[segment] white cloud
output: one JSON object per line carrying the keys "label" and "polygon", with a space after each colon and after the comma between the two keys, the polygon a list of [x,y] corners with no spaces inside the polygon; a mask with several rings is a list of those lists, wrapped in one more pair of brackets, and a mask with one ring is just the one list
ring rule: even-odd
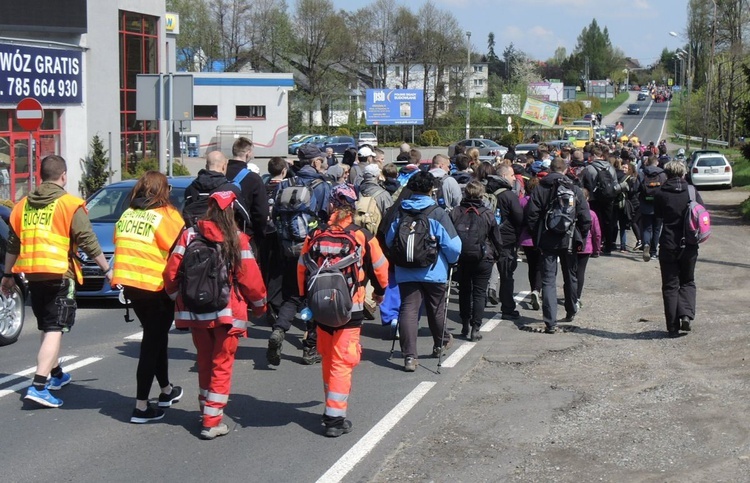
{"label": "white cloud", "polygon": [[636,8],[644,10],[650,10],[651,8],[647,0],[635,0],[634,5]]}

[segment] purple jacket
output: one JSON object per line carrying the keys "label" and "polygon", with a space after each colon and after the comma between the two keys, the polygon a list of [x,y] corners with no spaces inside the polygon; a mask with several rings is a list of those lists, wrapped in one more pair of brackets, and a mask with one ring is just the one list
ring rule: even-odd
{"label": "purple jacket", "polygon": [[[519,235],[519,246],[534,246],[533,241],[531,235],[528,230],[526,223],[524,223],[522,227],[521,231]],[[529,193],[523,197],[519,199],[520,204],[523,210],[528,204],[530,197]]]}
{"label": "purple jacket", "polygon": [[578,252],[581,255],[599,254],[601,247],[601,231],[598,218],[595,212],[591,209],[591,228],[586,238],[585,244],[582,250]]}

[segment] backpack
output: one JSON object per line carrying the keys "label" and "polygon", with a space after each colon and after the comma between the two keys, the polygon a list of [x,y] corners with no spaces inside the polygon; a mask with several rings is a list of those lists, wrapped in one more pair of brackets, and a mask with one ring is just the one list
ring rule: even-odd
{"label": "backpack", "polygon": [[601,168],[594,166],[596,173],[594,192],[597,198],[605,200],[613,200],[617,195],[620,190],[619,188],[619,184],[613,176],[609,168]]}
{"label": "backpack", "polygon": [[375,196],[365,196],[359,198],[356,203],[356,209],[353,220],[355,224],[370,231],[370,233],[376,233],[382,219],[382,214],[377,204]]}
{"label": "backpack", "polygon": [[361,250],[352,232],[336,227],[328,227],[316,231],[309,243],[309,251],[302,259],[309,273],[306,283],[307,304],[316,322],[332,328],[341,327],[350,321],[353,307],[353,296],[359,285],[359,270],[361,258]]}
{"label": "backpack", "polygon": [[462,243],[461,253],[458,262],[477,263],[483,260],[487,250],[486,245],[488,235],[487,231],[488,225],[485,213],[489,213],[488,209],[482,206],[478,209],[474,207],[459,207],[450,214],[455,228]]}
{"label": "backpack", "polygon": [[[552,194],[545,216],[544,223],[544,229],[548,232],[559,235],[571,235],[575,227],[576,215],[576,205],[577,201],[575,192],[573,186],[560,181],[558,181],[555,190]],[[571,244],[573,237],[570,236]]]}
{"label": "backpack", "polygon": [[684,228],[684,234],[681,246],[687,245],[696,245],[704,242],[711,236],[711,230],[710,215],[704,206],[696,201],[695,187],[688,184],[689,201],[685,211]]}
{"label": "backpack", "polygon": [[232,182],[237,188],[241,190],[241,183],[244,179],[250,172],[251,171],[247,168],[243,168],[237,173],[232,181]]}
{"label": "backpack", "polygon": [[482,200],[483,206],[490,210],[494,214],[497,224],[500,225],[502,224],[502,218],[500,210],[497,205],[500,194],[509,189],[505,187],[501,187],[493,192],[486,193],[482,196]]}
{"label": "backpack", "polygon": [[433,188],[431,192],[431,196],[437,203],[437,205],[444,209],[446,208],[446,204],[444,192],[443,187],[443,178],[434,177],[434,181]]}
{"label": "backpack", "polygon": [[391,259],[395,265],[407,268],[423,268],[433,266],[437,263],[438,255],[438,243],[431,231],[429,215],[436,209],[438,205],[432,205],[421,211],[409,211],[399,208],[400,217],[392,246],[389,251]]}
{"label": "backpack", "polygon": [[185,222],[186,228],[194,227],[199,219],[206,215],[208,207],[208,200],[210,196],[210,193],[200,193],[194,202],[185,205],[182,211],[182,216]]}
{"label": "backpack", "polygon": [[181,298],[184,305],[190,312],[198,314],[217,312],[227,307],[230,302],[230,276],[232,269],[222,255],[220,243],[209,240],[196,228],[192,228],[195,232],[195,236],[187,245],[178,271],[178,275]]}
{"label": "backpack", "polygon": [[644,201],[651,203],[654,201],[656,195],[661,188],[662,182],[661,173],[652,173],[644,175],[643,185],[644,189]]}
{"label": "backpack", "polygon": [[285,180],[278,188],[274,204],[274,221],[282,246],[282,252],[288,257],[299,257],[304,242],[313,229],[317,227],[318,222],[316,210],[318,203],[314,190],[323,181],[319,179],[314,180],[309,186],[295,177],[289,183]]}

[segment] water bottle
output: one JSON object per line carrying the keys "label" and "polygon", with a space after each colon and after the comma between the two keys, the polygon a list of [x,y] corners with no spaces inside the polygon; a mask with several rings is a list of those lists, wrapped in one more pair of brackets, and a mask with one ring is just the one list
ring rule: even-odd
{"label": "water bottle", "polygon": [[303,321],[308,321],[312,319],[313,315],[312,311],[307,307],[305,307],[305,308],[301,310],[299,314],[299,318]]}

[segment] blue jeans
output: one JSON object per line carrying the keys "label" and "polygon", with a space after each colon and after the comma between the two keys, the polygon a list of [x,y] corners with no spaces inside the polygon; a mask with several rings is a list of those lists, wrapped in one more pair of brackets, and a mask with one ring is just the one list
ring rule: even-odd
{"label": "blue jeans", "polygon": [[653,214],[649,214],[641,213],[642,243],[644,246],[649,244],[650,250],[650,255],[655,256],[657,253],[657,248],[662,226],[662,219],[658,218]]}

